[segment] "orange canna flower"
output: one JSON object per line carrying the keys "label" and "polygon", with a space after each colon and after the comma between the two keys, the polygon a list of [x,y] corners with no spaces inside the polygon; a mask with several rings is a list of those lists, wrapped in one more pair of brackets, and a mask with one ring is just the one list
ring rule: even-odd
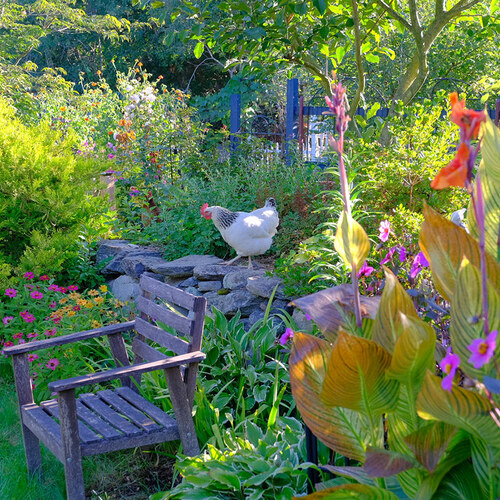
{"label": "orange canna flower", "polygon": [[436,189],[443,189],[452,186],[464,187],[468,176],[468,163],[470,152],[469,148],[465,143],[461,143],[457,151],[456,155],[447,166],[441,169],[431,183],[431,188]]}
{"label": "orange canna flower", "polygon": [[[480,123],[486,120],[486,116],[484,111],[476,111],[465,108],[465,100],[459,101],[457,92],[452,92],[449,97],[452,109],[450,120],[464,130],[468,136],[470,134],[473,139],[477,138],[479,131]],[[470,129],[474,121],[474,129]]]}

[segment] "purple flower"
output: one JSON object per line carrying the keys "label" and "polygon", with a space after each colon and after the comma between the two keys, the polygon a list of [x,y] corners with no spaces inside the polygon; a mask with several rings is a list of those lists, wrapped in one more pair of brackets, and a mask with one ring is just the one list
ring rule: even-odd
{"label": "purple flower", "polygon": [[32,272],[26,272],[24,276],[24,278],[29,279],[33,279],[34,277],[34,273]]}
{"label": "purple flower", "polygon": [[107,157],[110,159],[113,159],[114,157],[114,156],[111,152],[110,155],[109,153]]}
{"label": "purple flower", "polygon": [[305,314],[305,318],[307,321],[311,321],[311,316],[307,313],[303,313]]}
{"label": "purple flower", "polygon": [[364,276],[370,276],[374,270],[374,268],[368,265],[366,261],[365,261],[360,269],[357,274],[358,278]]}
{"label": "purple flower", "polygon": [[36,354],[28,354],[28,361],[31,363],[35,361],[35,360],[39,358],[40,357]]}
{"label": "purple flower", "polygon": [[44,274],[46,275],[39,276],[41,277],[39,278],[41,281],[45,281],[50,279],[48,275]]}
{"label": "purple flower", "polygon": [[389,238],[390,232],[391,232],[391,228],[389,220],[385,220],[380,223],[379,230],[379,238],[382,242],[386,242]]}
{"label": "purple flower", "polygon": [[289,339],[294,337],[294,333],[292,329],[291,328],[287,328],[285,331],[285,333],[280,337],[280,341],[279,341],[281,345],[285,345],[288,341]]}
{"label": "purple flower", "polygon": [[59,288],[58,285],[55,284],[51,284],[48,288],[48,290],[53,291],[55,290],[56,292]]}
{"label": "purple flower", "polygon": [[78,286],[76,285],[70,285],[69,287],[68,285],[68,290],[72,291],[76,291],[78,290]]}
{"label": "purple flower", "polygon": [[12,298],[15,298],[17,294],[17,290],[13,288],[9,288],[5,290],[5,295]]}
{"label": "purple flower", "polygon": [[59,364],[59,360],[55,358],[51,358],[46,365],[46,367],[54,371]]}
{"label": "purple flower", "polygon": [[405,247],[403,246],[402,245],[399,249],[399,259],[402,264],[406,259],[407,257],[407,252]]}
{"label": "purple flower", "polygon": [[24,311],[20,313],[20,315],[26,322],[31,323],[35,321],[35,316],[27,311]]}
{"label": "purple flower", "polygon": [[54,301],[53,301],[49,303],[49,308],[54,309],[56,309],[57,305],[58,304]]}
{"label": "purple flower", "polygon": [[443,389],[451,392],[454,377],[457,369],[460,363],[460,359],[458,355],[451,353],[451,347],[449,347],[447,351],[446,356],[441,360],[440,365],[441,370],[447,374],[442,380],[441,384]]}
{"label": "purple flower", "polygon": [[391,260],[397,248],[396,246],[392,247],[391,247],[385,257],[381,260],[380,265],[384,265]]}
{"label": "purple flower", "polygon": [[9,316],[5,316],[2,320],[4,325],[8,325],[14,318],[15,317]]}
{"label": "purple flower", "polygon": [[410,274],[411,278],[415,278],[420,272],[422,269],[429,266],[429,263],[426,258],[422,251],[414,258],[412,265],[411,271]]}
{"label": "purple flower", "polygon": [[37,291],[34,291],[30,294],[33,299],[41,299],[43,298],[43,294],[41,292]]}
{"label": "purple flower", "polygon": [[135,186],[132,186],[130,189],[129,195],[132,197],[137,196],[141,193],[140,192]]}
{"label": "purple flower", "polygon": [[498,330],[494,330],[485,339],[481,338],[476,339],[467,347],[472,353],[471,357],[469,358],[469,362],[472,363],[475,369],[479,369],[489,362],[493,355],[496,347],[496,339],[498,334]]}

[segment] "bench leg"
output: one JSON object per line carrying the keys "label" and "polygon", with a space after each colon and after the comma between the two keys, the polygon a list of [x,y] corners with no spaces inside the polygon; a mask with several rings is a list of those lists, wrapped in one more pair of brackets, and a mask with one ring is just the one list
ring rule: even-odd
{"label": "bench leg", "polygon": [[165,370],[170,395],[180,435],[184,453],[189,456],[194,456],[199,454],[200,450],[192,416],[192,408],[187,395],[186,386],[181,376],[180,367],[174,367],[169,369]]}
{"label": "bench leg", "polygon": [[75,394],[74,390],[67,390],[59,393],[58,397],[60,416],[60,421],[64,458],[64,465],[66,482],[67,496],[68,500],[85,500],[85,492],[83,476],[82,462],[76,405]]}
{"label": "bench leg", "polygon": [[40,443],[37,437],[22,423],[22,432],[25,452],[27,464],[28,474],[31,476],[36,476],[41,477],[42,466],[41,455]]}

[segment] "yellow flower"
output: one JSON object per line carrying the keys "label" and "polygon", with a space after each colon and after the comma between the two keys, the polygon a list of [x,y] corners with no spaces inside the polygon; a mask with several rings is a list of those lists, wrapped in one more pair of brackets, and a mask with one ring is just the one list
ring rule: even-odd
{"label": "yellow flower", "polygon": [[68,297],[65,297],[59,300],[60,305],[61,304],[64,304],[68,302],[69,298],[68,300]]}
{"label": "yellow flower", "polygon": [[108,287],[105,285],[101,285],[99,288],[99,290],[103,293],[107,292],[108,291]]}
{"label": "yellow flower", "polygon": [[89,308],[89,309],[94,307],[94,305],[92,301],[85,301],[84,307]]}
{"label": "yellow flower", "polygon": [[87,293],[91,296],[95,296],[99,295],[99,292],[96,290],[91,290]]}
{"label": "yellow flower", "polygon": [[74,313],[76,312],[71,310],[67,312],[67,317],[71,317],[75,316],[76,313]]}
{"label": "yellow flower", "polygon": [[61,108],[60,106],[60,111],[64,112],[66,109],[65,105],[64,107],[63,105]]}
{"label": "yellow flower", "polygon": [[102,297],[101,296],[94,298],[94,302],[97,304],[101,304],[106,300]]}
{"label": "yellow flower", "polygon": [[100,322],[96,320],[95,319],[92,323],[92,328],[98,328],[102,326]]}
{"label": "yellow flower", "polygon": [[69,296],[70,299],[72,300],[76,300],[80,298],[81,296],[81,294],[77,293],[71,293]]}
{"label": "yellow flower", "polygon": [[77,300],[77,304],[80,306],[84,306],[85,305],[87,301],[84,299],[81,298]]}

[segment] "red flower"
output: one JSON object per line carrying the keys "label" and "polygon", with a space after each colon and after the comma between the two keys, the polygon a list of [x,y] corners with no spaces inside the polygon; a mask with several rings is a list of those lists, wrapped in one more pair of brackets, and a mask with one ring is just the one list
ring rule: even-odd
{"label": "red flower", "polygon": [[452,186],[464,187],[468,176],[468,162],[470,153],[470,149],[465,143],[461,143],[456,155],[448,165],[440,170],[440,171],[436,176],[431,183],[431,188],[436,189],[443,189]]}
{"label": "red flower", "polygon": [[477,138],[479,131],[480,123],[486,120],[486,116],[484,111],[478,111],[470,110],[465,107],[465,100],[459,101],[458,98],[458,94],[455,92],[449,96],[452,107],[452,111],[450,116],[450,120],[461,128],[464,132],[465,137],[469,139],[473,139]]}

